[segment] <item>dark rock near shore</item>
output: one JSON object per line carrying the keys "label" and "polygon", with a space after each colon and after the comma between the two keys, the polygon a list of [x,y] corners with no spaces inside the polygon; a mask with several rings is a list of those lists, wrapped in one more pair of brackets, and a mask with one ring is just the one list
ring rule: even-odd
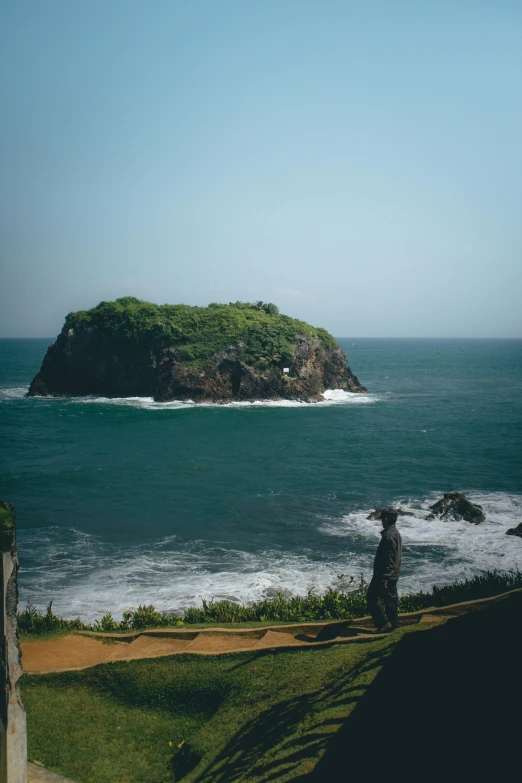
{"label": "dark rock near shore", "polygon": [[[372,512],[368,515],[366,519],[371,520],[380,520],[383,511],[388,509],[381,508],[377,508]],[[398,516],[416,516],[414,512],[403,509],[399,507],[394,509]]]}
{"label": "dark rock near shore", "polygon": [[506,531],[506,534],[509,535],[517,536],[522,538],[522,521],[519,525],[514,528],[511,528]]}
{"label": "dark rock near shore", "polygon": [[485,515],[480,505],[471,503],[463,493],[457,492],[444,493],[442,498],[430,507],[433,515],[427,515],[426,520],[437,516],[443,519],[453,519],[457,521],[462,520],[475,524],[479,524],[485,521]]}
{"label": "dark rock near shore", "polygon": [[201,369],[194,369],[178,359],[175,352],[169,352],[160,359],[156,375],[155,400],[166,401],[174,399],[199,401],[208,400],[214,401],[284,399],[312,402],[321,400],[323,392],[329,388],[338,388],[353,392],[366,392],[346,364],[346,357],[340,348],[326,352],[319,340],[297,337],[294,356],[289,365],[287,375],[280,366],[261,369],[241,359],[245,346],[241,344],[233,345],[216,355]]}

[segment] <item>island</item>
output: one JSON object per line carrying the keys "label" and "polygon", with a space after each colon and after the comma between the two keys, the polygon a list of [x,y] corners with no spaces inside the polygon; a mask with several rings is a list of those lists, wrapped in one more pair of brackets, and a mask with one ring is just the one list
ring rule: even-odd
{"label": "island", "polygon": [[227,402],[282,399],[309,402],[320,402],[326,389],[340,389],[355,393],[367,392],[348,366],[346,355],[328,332],[280,313],[276,305],[262,302],[250,303],[211,304],[206,307],[149,303],[133,297],[124,297],[112,302],[103,302],[89,310],[70,313],[56,342],[49,347],[41,368],[30,385],[28,396],[101,395],[110,397],[151,396],[157,401]]}

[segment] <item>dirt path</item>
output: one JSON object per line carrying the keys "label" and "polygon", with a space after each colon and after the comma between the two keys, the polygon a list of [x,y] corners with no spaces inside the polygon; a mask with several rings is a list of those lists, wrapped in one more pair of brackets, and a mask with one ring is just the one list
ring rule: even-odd
{"label": "dirt path", "polygon": [[74,783],[71,780],[55,773],[51,772],[39,765],[28,762],[28,772],[27,783]]}
{"label": "dirt path", "polygon": [[[83,669],[97,664],[174,655],[181,653],[206,654],[217,654],[285,647],[315,647],[335,643],[364,642],[375,637],[370,617],[356,620],[325,623],[310,623],[298,625],[286,625],[242,630],[213,628],[200,630],[176,629],[156,629],[126,634],[99,634],[92,632],[79,632],[49,640],[22,642],[24,672],[28,674],[40,674]],[[475,611],[503,597],[495,597],[434,609],[401,615],[401,624],[430,623],[440,623],[452,617]]]}
{"label": "dirt path", "polygon": [[[303,632],[301,627],[292,626],[288,629],[284,628],[256,629],[255,633],[220,629],[179,633],[175,630],[162,629],[160,633],[152,631],[145,631],[138,635],[129,637],[108,635],[95,637],[77,633],[49,640],[22,642],[24,673],[37,674],[82,669],[102,663],[168,656],[181,653],[206,654],[219,654],[242,651],[252,651],[269,648],[302,646],[307,647],[327,644],[333,641],[348,641],[364,638],[374,638],[367,630],[359,629],[339,628],[339,633],[329,639],[317,640],[321,633],[312,634]],[[326,626],[320,625],[321,630]]]}

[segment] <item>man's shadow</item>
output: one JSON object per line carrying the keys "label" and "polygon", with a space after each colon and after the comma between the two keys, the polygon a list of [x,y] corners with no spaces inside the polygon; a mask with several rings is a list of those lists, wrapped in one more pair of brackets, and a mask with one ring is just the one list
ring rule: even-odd
{"label": "man's shadow", "polygon": [[457,781],[518,779],[522,774],[522,593],[515,593],[484,608],[451,620],[428,631],[410,633],[402,639],[367,692],[331,742],[312,773],[294,779],[307,783],[351,780],[426,780]]}

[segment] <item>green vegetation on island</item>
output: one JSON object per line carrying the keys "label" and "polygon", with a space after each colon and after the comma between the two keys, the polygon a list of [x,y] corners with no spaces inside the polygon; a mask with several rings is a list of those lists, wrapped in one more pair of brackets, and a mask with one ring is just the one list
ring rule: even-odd
{"label": "green vegetation on island", "polygon": [[245,342],[245,352],[241,355],[246,364],[266,369],[272,363],[288,362],[292,359],[295,340],[298,334],[310,339],[318,337],[326,351],[338,348],[334,339],[325,329],[313,327],[304,322],[279,313],[278,306],[260,301],[255,303],[239,302],[224,304],[212,303],[206,307],[164,304],[158,305],[131,297],[124,297],[111,302],[102,302],[90,310],[74,312],[66,316],[65,329],[95,329],[106,336],[139,344],[153,342],[162,347],[174,347],[178,353],[179,358],[189,366],[201,367],[217,353],[226,349],[229,345]]}

